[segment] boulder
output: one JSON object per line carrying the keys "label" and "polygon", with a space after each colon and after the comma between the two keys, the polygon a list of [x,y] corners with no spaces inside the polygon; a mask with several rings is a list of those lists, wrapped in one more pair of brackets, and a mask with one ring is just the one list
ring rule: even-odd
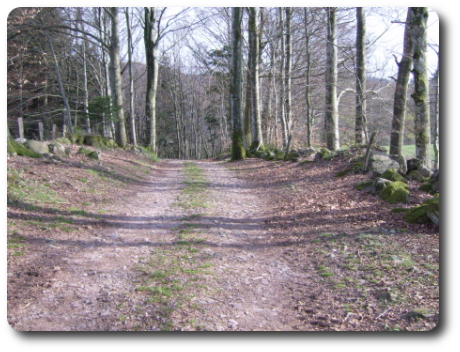
{"label": "boulder", "polygon": [[99,135],[85,135],[84,138],[83,144],[99,148],[104,145],[104,141],[102,137]]}
{"label": "boulder", "polygon": [[393,181],[383,178],[378,178],[373,182],[373,186],[376,191],[380,191],[381,190],[385,187],[392,183]]}
{"label": "boulder", "polygon": [[426,181],[424,177],[416,170],[412,170],[408,172],[407,177],[408,179],[413,180],[420,182],[424,182]]}
{"label": "boulder", "polygon": [[26,142],[26,147],[32,151],[38,154],[43,155],[49,155],[50,153],[50,151],[47,144],[46,143],[34,140],[30,140]]}
{"label": "boulder", "polygon": [[391,168],[387,170],[381,175],[382,178],[393,181],[398,181],[402,182],[407,183],[407,180],[397,172]]}
{"label": "boulder", "polygon": [[320,148],[320,150],[315,154],[314,161],[319,161],[329,157],[331,155],[331,151],[329,149],[325,148]]}
{"label": "boulder", "polygon": [[396,161],[390,158],[388,154],[378,151],[374,150],[370,152],[369,165],[368,167],[370,172],[371,172],[377,176],[381,175],[390,168],[399,172],[400,168],[400,164]]}
{"label": "boulder", "polygon": [[9,156],[16,156],[16,155],[36,158],[40,158],[42,156],[41,155],[31,150],[22,144],[17,142],[15,141],[17,140],[8,139],[7,146],[7,151]]}
{"label": "boulder", "polygon": [[407,164],[407,162],[404,156],[400,155],[394,155],[390,157],[395,161],[398,162],[399,166],[399,173],[403,175],[406,175],[408,171]]}
{"label": "boulder", "polygon": [[421,160],[414,158],[412,158],[407,160],[407,173],[412,172],[410,171],[418,170],[421,166]]}
{"label": "boulder", "polygon": [[386,201],[391,204],[404,203],[408,201],[409,196],[409,192],[407,184],[399,181],[395,181],[388,184],[384,186],[382,190],[379,193],[380,198]]}
{"label": "boulder", "polygon": [[434,197],[425,201],[420,205],[410,209],[405,213],[404,218],[407,222],[411,223],[415,223],[422,224],[434,222],[435,224],[439,225],[439,194],[436,194]]}
{"label": "boulder", "polygon": [[99,151],[93,151],[88,154],[87,153],[87,157],[94,160],[99,161],[101,160],[101,152]]}
{"label": "boulder", "polygon": [[419,171],[419,172],[422,176],[427,178],[431,177],[432,173],[433,172],[424,166],[420,166],[417,171]]}
{"label": "boulder", "polygon": [[67,157],[66,148],[58,142],[55,141],[47,145],[51,153],[57,156],[62,157]]}
{"label": "boulder", "polygon": [[308,157],[317,152],[317,150],[313,148],[309,147],[310,148],[304,148],[306,149],[300,148],[298,149],[298,153],[303,157]]}

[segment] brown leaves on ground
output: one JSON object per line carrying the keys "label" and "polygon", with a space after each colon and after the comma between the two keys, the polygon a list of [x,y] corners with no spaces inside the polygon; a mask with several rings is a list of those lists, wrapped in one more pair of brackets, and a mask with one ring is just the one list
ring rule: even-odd
{"label": "brown leaves on ground", "polygon": [[[277,241],[293,243],[284,253],[285,258],[314,274],[315,285],[306,283],[306,289],[298,288],[292,289],[292,299],[298,301],[297,315],[304,323],[300,330],[430,330],[437,325],[439,305],[439,241],[438,228],[434,225],[414,225],[406,223],[400,214],[390,212],[395,206],[387,203],[369,191],[357,191],[354,187],[356,183],[368,179],[368,175],[349,175],[345,177],[333,177],[337,172],[345,169],[347,160],[338,160],[306,164],[249,160],[232,164],[232,168],[253,187],[263,191],[271,203],[275,205],[273,217],[266,221],[266,226]],[[408,207],[419,204],[430,196],[418,190],[416,183],[408,182],[411,193],[410,203],[397,206]]]}

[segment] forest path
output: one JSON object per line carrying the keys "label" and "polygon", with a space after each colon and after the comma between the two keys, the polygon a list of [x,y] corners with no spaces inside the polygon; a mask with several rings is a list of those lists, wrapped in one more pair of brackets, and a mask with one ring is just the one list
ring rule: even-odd
{"label": "forest path", "polygon": [[[271,212],[264,190],[251,188],[232,171],[232,167],[219,162],[163,160],[156,164],[148,182],[131,186],[131,196],[105,205],[104,212],[89,216],[101,219],[103,226],[85,223],[77,237],[34,240],[38,254],[23,264],[36,269],[24,274],[37,276],[41,283],[13,293],[15,279],[8,284],[11,290],[9,321],[17,330],[28,331],[183,330],[243,330],[292,330],[294,324],[291,310],[285,310],[287,281],[302,282],[306,275],[295,272],[282,258],[283,246],[275,246],[264,226]],[[186,168],[191,166],[200,171],[201,178],[197,180],[186,179]],[[204,185],[203,194],[187,193],[187,186]]]}
{"label": "forest path", "polygon": [[[438,279],[439,249],[437,229],[433,226],[405,224],[401,215],[392,213],[393,205],[387,204],[370,192],[357,192],[353,186],[367,175],[351,175],[341,178],[334,176],[348,164],[346,160],[311,163],[291,163],[250,160],[235,162],[164,160],[149,165],[128,153],[106,152],[103,168],[75,161],[64,164],[50,164],[41,160],[13,159],[10,165],[23,170],[36,185],[43,178],[51,180],[67,201],[61,210],[49,205],[33,206],[26,203],[12,204],[8,210],[9,230],[8,240],[26,247],[20,252],[11,244],[8,261],[8,322],[19,331],[217,331],[366,330],[430,330],[437,325],[439,297]],[[419,203],[428,196],[418,189],[418,184],[411,180],[412,204]],[[424,319],[411,319],[421,308]]]}

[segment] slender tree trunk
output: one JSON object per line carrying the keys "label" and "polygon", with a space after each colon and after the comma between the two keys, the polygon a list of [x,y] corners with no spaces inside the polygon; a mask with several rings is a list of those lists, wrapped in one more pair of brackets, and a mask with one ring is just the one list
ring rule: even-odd
{"label": "slender tree trunk", "polygon": [[86,47],[86,40],[84,39],[82,44],[83,68],[83,85],[84,105],[85,125],[86,133],[91,133],[90,121],[89,116],[89,107],[88,109],[89,103],[88,85],[87,68]]}
{"label": "slender tree trunk", "polygon": [[245,151],[243,141],[242,110],[242,38],[241,28],[242,16],[242,9],[235,6],[232,10],[232,45],[231,68],[230,104],[230,111],[232,122],[232,160],[240,160],[245,158]]}
{"label": "slender tree trunk", "polygon": [[285,148],[287,144],[288,137],[288,133],[286,117],[285,96],[286,98],[285,75],[286,49],[285,48],[285,31],[284,12],[283,8],[279,8],[280,44],[280,64],[279,62],[280,70],[280,77],[279,84],[280,88],[279,95],[279,114],[281,125],[282,143],[282,147]]}
{"label": "slender tree trunk", "polygon": [[158,61],[157,54],[158,34],[155,27],[156,24],[155,19],[155,7],[147,7],[144,9],[145,13],[145,22],[144,37],[147,67],[147,80],[146,103],[146,107],[145,109],[149,132],[149,138],[148,147],[152,152],[157,153],[156,140],[156,100],[158,80]]}
{"label": "slender tree trunk", "polygon": [[252,143],[251,122],[251,103],[252,99],[251,80],[251,74],[249,67],[251,66],[249,62],[251,58],[249,55],[248,60],[248,69],[246,72],[246,88],[245,103],[243,115],[244,140],[244,144],[246,149],[250,148]]}
{"label": "slender tree trunk", "polygon": [[259,20],[259,7],[249,7],[249,60],[250,64],[249,71],[251,72],[250,77],[251,99],[251,119],[252,141],[250,148],[252,150],[257,150],[263,146],[262,127],[261,121],[260,104],[259,79],[259,59],[260,55]]}
{"label": "slender tree trunk", "polygon": [[363,7],[356,7],[357,26],[356,47],[356,111],[355,134],[355,144],[362,144],[367,139],[366,126],[366,102],[365,98],[366,84],[366,67],[365,63],[366,49],[365,39],[366,35],[365,11]]}
{"label": "slender tree trunk", "polygon": [[325,121],[325,131],[327,148],[334,151],[340,149],[339,139],[338,112],[337,89],[337,51],[336,46],[337,42],[336,35],[336,8],[331,7],[326,8],[327,14],[327,56],[326,79],[326,98]]}
{"label": "slender tree trunk", "polygon": [[127,32],[128,46],[128,56],[129,90],[129,110],[131,129],[131,137],[133,145],[137,145],[136,126],[135,122],[134,101],[134,82],[132,68],[132,55],[133,49],[131,28],[129,14],[129,7],[125,7],[125,12]]}
{"label": "slender tree trunk", "polygon": [[71,120],[71,116],[70,107],[66,96],[61,77],[59,67],[55,53],[53,44],[50,36],[48,35],[47,34],[49,42],[54,61],[54,64],[57,78],[61,97],[63,101],[65,107],[64,112],[64,125],[67,126],[69,133],[73,134],[73,128]]}
{"label": "slender tree trunk", "polygon": [[305,46],[306,50],[306,67],[305,71],[306,81],[305,97],[306,101],[306,113],[307,135],[307,147],[311,147],[311,130],[312,126],[311,105],[310,90],[311,68],[311,64],[310,41],[310,34],[308,26],[308,11],[306,7],[304,9],[305,40],[306,40]]}
{"label": "slender tree trunk", "polygon": [[426,59],[427,45],[427,36],[426,32],[427,28],[428,8],[422,7],[412,7],[411,10],[413,14],[412,23],[412,36],[414,43],[413,65],[414,91],[412,95],[415,105],[415,119],[414,123],[415,127],[416,158],[420,159],[423,165],[430,168],[431,164],[429,149],[431,143],[430,128],[429,91],[429,84]]}
{"label": "slender tree trunk", "polygon": [[285,75],[285,110],[286,130],[288,137],[288,142],[286,146],[287,150],[290,146],[291,134],[291,125],[292,121],[291,114],[291,60],[292,53],[291,46],[291,10],[290,6],[285,8],[286,20],[286,46]]}
{"label": "slender tree trunk", "polygon": [[390,150],[389,154],[394,156],[398,155],[403,156],[404,127],[405,123],[407,92],[409,79],[412,66],[413,46],[413,41],[411,35],[410,29],[412,18],[412,11],[409,9],[407,14],[404,35],[403,55],[399,63],[398,61],[398,74],[395,91],[394,99],[394,103],[391,135],[390,140]]}
{"label": "slender tree trunk", "polygon": [[438,56],[438,61],[437,70],[435,74],[435,92],[434,96],[435,102],[434,129],[433,152],[434,150],[434,169],[439,171],[439,114],[439,70],[440,66],[439,61],[439,53]]}
{"label": "slender tree trunk", "polygon": [[120,48],[118,32],[118,7],[110,7],[111,13],[112,26],[110,52],[111,60],[111,72],[113,79],[113,89],[116,114],[118,121],[118,144],[123,148],[125,148],[127,144],[126,127],[123,105],[122,87],[122,83],[120,59]]}

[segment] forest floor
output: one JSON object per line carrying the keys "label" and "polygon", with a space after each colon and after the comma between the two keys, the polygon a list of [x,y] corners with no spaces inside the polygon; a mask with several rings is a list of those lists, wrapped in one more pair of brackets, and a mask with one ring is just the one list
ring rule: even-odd
{"label": "forest floor", "polygon": [[[365,175],[333,176],[347,165],[345,159],[307,163],[275,162],[251,159],[239,162],[162,160],[154,163],[141,156],[125,151],[103,150],[102,165],[75,153],[77,146],[71,146],[74,154],[61,162],[21,157],[8,158],[8,322],[18,331],[200,331],[372,331],[431,330],[437,325],[439,310],[439,228],[429,225],[409,225],[398,214],[390,213],[392,206],[368,191],[357,191],[353,185],[369,177]],[[410,181],[411,198],[406,207],[418,204],[428,197]]]}

